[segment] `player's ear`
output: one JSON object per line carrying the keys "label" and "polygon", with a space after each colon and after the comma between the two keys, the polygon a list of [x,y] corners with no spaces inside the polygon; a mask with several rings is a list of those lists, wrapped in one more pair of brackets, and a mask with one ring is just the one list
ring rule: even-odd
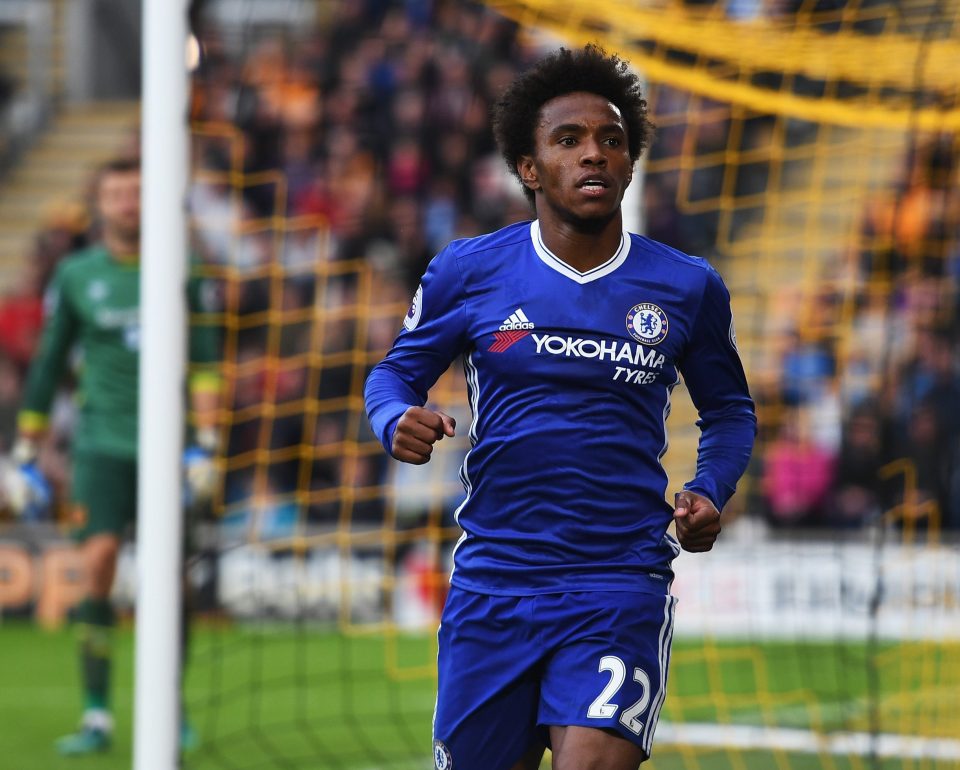
{"label": "player's ear", "polygon": [[521,155],[517,161],[517,173],[523,185],[529,189],[536,191],[540,189],[540,185],[533,157],[528,155]]}

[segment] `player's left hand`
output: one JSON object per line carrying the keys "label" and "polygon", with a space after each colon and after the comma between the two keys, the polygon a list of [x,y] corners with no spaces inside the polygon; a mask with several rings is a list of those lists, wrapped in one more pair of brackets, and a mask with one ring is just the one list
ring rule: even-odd
{"label": "player's left hand", "polygon": [[0,507],[8,508],[16,517],[28,522],[37,522],[50,518],[53,504],[53,489],[35,462],[18,465],[4,458],[0,462]]}
{"label": "player's left hand", "polygon": [[217,470],[213,456],[206,450],[197,446],[187,448],[184,452],[183,461],[185,484],[185,502],[189,505],[206,503],[213,498],[218,478]]}
{"label": "player's left hand", "polygon": [[721,531],[720,514],[712,502],[703,496],[686,489],[676,494],[674,516],[677,538],[682,548],[689,552],[703,552],[711,550]]}
{"label": "player's left hand", "polygon": [[213,499],[219,479],[219,473],[215,460],[217,437],[215,430],[197,430],[196,444],[187,448],[184,453],[183,462],[185,486],[184,493],[185,502],[188,507],[197,504],[204,504]]}

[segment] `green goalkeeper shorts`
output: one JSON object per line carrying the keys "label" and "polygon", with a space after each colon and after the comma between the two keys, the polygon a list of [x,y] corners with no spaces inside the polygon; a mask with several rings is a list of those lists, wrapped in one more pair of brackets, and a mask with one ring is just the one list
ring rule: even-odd
{"label": "green goalkeeper shorts", "polygon": [[75,452],[73,456],[73,472],[71,502],[68,518],[73,537],[81,542],[96,534],[108,533],[123,537],[135,522],[137,506],[137,460],[120,458],[93,452]]}

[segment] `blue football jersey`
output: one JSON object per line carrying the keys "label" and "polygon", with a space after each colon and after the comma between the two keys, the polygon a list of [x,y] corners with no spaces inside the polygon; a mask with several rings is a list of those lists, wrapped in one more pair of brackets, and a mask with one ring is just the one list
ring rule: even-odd
{"label": "blue football jersey", "polygon": [[673,575],[670,566],[680,547],[666,532],[673,510],[664,500],[668,480],[660,461],[666,449],[671,392],[682,376],[698,410],[701,432],[696,477],[684,486],[723,508],[748,462],[756,429],[755,413],[737,350],[728,293],[718,273],[704,262],[644,237],[624,232],[619,249],[606,262],[582,274],[549,252],[536,221],[512,225],[489,235],[451,242],[429,265],[392,350],[368,377],[364,394],[371,425],[389,453],[398,419],[410,405],[424,405],[428,390],[455,359],[462,356],[473,419],[468,431],[471,447],[460,472],[466,495],[455,516],[464,533],[456,548],[451,582],[465,589],[490,594],[519,595],[578,590],[621,590],[666,593]]}

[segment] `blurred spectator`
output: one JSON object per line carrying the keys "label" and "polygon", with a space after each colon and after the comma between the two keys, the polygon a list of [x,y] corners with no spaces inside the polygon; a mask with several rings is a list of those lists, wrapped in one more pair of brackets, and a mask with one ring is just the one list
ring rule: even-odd
{"label": "blurred spectator", "polygon": [[907,156],[900,186],[892,194],[876,196],[867,207],[863,225],[862,269],[869,275],[895,277],[912,268],[926,275],[942,276],[947,272],[948,258],[955,243],[960,222],[960,198],[956,191],[958,162],[954,136],[944,135],[918,144]]}
{"label": "blurred spectator", "polygon": [[888,508],[891,502],[883,492],[884,485],[880,477],[880,469],[885,464],[883,423],[878,407],[871,403],[864,403],[854,408],[844,426],[840,451],[836,466],[829,525],[834,527],[853,528],[875,519]]}
{"label": "blurred spectator", "polygon": [[836,367],[832,352],[823,341],[806,339],[799,331],[793,331],[789,336],[788,346],[782,357],[781,392],[782,402],[792,407],[817,401],[827,390],[836,371]]}
{"label": "blurred spectator", "polygon": [[893,406],[895,422],[902,436],[906,435],[920,405],[925,404],[936,414],[945,449],[960,439],[960,413],[956,407],[960,402],[960,373],[957,366],[957,344],[952,330],[948,327],[922,329],[917,332],[913,355],[902,363],[896,374],[897,387]]}
{"label": "blurred spectator", "polygon": [[[949,449],[940,414],[931,400],[924,400],[915,406],[910,416],[907,431],[905,453],[913,468],[915,487],[912,491],[905,485],[904,493],[913,493],[912,497],[904,498],[904,524],[908,526],[913,523],[927,526],[933,519],[939,527],[954,520],[949,493],[954,454]],[[911,517],[916,517],[916,522],[910,522]]]}
{"label": "blurred spectator", "polygon": [[44,265],[40,260],[29,260],[22,269],[18,283],[11,292],[0,299],[0,351],[23,372],[28,366],[41,331],[43,319],[43,306],[42,295],[45,282]]}
{"label": "blurred spectator", "polygon": [[0,455],[8,453],[12,446],[16,433],[17,414],[21,402],[23,379],[21,369],[16,362],[6,355],[0,354]]}
{"label": "blurred spectator", "polygon": [[6,72],[0,69],[0,115],[5,110],[11,101],[17,89],[14,79]]}
{"label": "blurred spectator", "polygon": [[813,441],[809,429],[809,413],[802,408],[793,408],[788,410],[781,424],[779,434],[766,448],[762,485],[762,491],[766,502],[769,521],[776,527],[789,527],[822,525],[827,518],[826,506],[835,468],[835,455]]}

